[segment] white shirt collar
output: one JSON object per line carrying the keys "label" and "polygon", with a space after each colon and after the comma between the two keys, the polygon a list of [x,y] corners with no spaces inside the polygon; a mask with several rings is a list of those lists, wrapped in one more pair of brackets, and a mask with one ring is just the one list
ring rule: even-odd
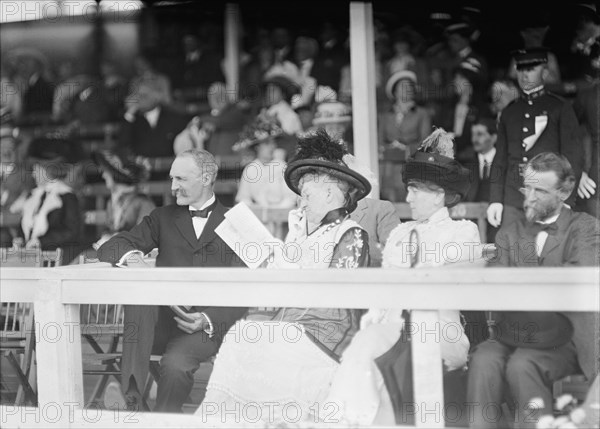
{"label": "white shirt collar", "polygon": [[160,106],[155,107],[155,108],[144,113],[144,116],[152,128],[155,128],[157,124],[159,117],[161,111]]}
{"label": "white shirt collar", "polygon": [[489,165],[490,164],[492,163],[496,153],[496,148],[492,147],[488,152],[484,154],[478,153],[478,157],[480,165],[483,165],[484,161],[487,161]]}
{"label": "white shirt collar", "polygon": [[544,87],[543,83],[542,85],[541,85],[530,90],[523,90],[523,93],[527,95],[529,95],[536,92],[541,91]]}
{"label": "white shirt collar", "polygon": [[215,194],[214,194],[199,208],[194,207],[196,206],[191,205],[190,204],[189,209],[190,211],[195,210],[201,210],[209,206],[215,202],[216,200]]}

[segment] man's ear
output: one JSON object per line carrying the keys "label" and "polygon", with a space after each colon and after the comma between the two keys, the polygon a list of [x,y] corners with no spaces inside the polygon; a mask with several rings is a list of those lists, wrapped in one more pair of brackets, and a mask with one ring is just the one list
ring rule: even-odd
{"label": "man's ear", "polygon": [[550,73],[547,67],[544,67],[542,71],[542,81],[545,82],[549,76]]}
{"label": "man's ear", "polygon": [[497,141],[497,134],[491,134],[492,146],[496,146],[495,145]]}

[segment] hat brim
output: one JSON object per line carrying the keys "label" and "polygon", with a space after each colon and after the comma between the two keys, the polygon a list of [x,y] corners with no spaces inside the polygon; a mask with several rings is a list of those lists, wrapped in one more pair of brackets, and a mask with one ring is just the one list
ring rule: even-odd
{"label": "hat brim", "polygon": [[129,184],[136,184],[141,181],[141,177],[138,175],[132,173],[132,172],[117,168],[116,166],[109,162],[103,154],[99,152],[93,152],[91,155],[92,159],[99,167],[101,169],[109,173],[112,177],[114,181],[118,183]]}
{"label": "hat brim", "polygon": [[408,184],[410,180],[425,181],[434,183],[445,190],[452,191],[460,196],[460,200],[455,201],[453,205],[466,197],[470,187],[470,171],[460,165],[457,161],[437,154],[417,152],[413,158],[407,162],[402,175],[403,183]]}
{"label": "hat brim", "polygon": [[264,88],[265,87],[270,84],[276,85],[290,98],[295,95],[301,93],[301,87],[290,79],[286,77],[282,76],[274,76],[265,79],[262,84]]}
{"label": "hat brim", "polygon": [[393,74],[388,80],[386,84],[385,91],[386,95],[390,100],[394,101],[396,97],[393,92],[396,84],[401,80],[405,79],[411,81],[415,86],[417,82],[416,75],[414,72],[406,70],[402,70]]}
{"label": "hat brim", "polygon": [[346,166],[329,161],[317,159],[301,159],[303,160],[293,161],[289,163],[285,171],[285,179],[286,183],[291,190],[300,196],[299,184],[301,177],[305,174],[315,170],[328,174],[346,182],[351,186],[357,189],[357,201],[362,199],[368,195],[371,190],[371,184],[365,177]]}
{"label": "hat brim", "polygon": [[352,118],[351,116],[343,116],[339,117],[319,118],[312,119],[314,120],[312,121],[314,125],[330,124],[339,123],[347,123],[351,122]]}

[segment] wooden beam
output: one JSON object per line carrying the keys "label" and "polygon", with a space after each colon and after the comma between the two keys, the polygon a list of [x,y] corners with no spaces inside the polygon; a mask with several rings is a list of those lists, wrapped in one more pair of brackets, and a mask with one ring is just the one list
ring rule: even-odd
{"label": "wooden beam", "polygon": [[225,10],[225,74],[228,98],[230,102],[238,101],[239,87],[239,64],[240,48],[239,44],[240,40],[240,14],[239,5],[234,3],[227,3]]}
{"label": "wooden beam", "polygon": [[[354,154],[361,163],[369,167],[378,181],[379,175],[377,125],[374,39],[374,32],[372,4],[365,2],[350,2],[350,37],[353,126]],[[374,198],[379,198],[379,186],[371,192]]]}

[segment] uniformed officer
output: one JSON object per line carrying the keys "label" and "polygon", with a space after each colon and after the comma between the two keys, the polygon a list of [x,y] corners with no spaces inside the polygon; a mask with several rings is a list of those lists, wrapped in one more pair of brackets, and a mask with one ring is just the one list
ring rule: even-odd
{"label": "uniformed officer", "polygon": [[[497,152],[492,165],[490,180],[490,204],[487,211],[488,222],[492,225],[508,224],[523,216],[523,196],[520,191],[523,184],[524,165],[532,158],[542,152],[553,152],[562,154],[569,160],[579,180],[583,164],[583,147],[577,136],[578,122],[571,104],[558,96],[546,91],[543,82],[546,74],[547,52],[546,48],[529,48],[513,52],[521,96],[506,107],[501,114],[498,127]],[[574,192],[565,203],[572,205],[575,197]]]}

